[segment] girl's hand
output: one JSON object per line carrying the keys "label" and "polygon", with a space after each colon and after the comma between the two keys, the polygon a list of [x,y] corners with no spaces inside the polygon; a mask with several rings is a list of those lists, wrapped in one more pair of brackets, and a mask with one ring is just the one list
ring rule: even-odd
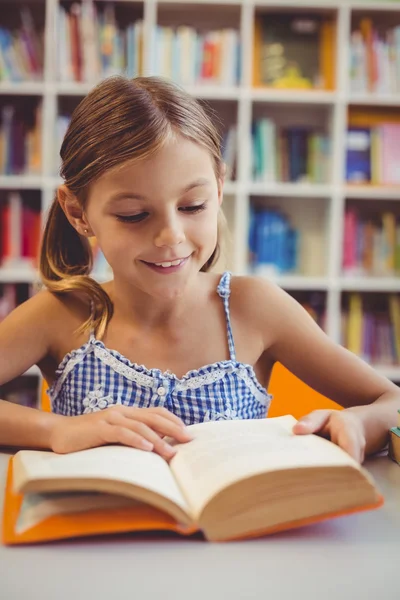
{"label": "girl's hand", "polygon": [[134,408],[121,405],[116,405],[97,412],[72,417],[62,416],[56,420],[51,435],[51,450],[61,454],[68,453],[108,444],[121,444],[148,451],[154,451],[167,460],[175,454],[174,448],[165,442],[161,437],[169,436],[180,442],[190,441],[191,437],[186,430],[184,423],[177,417],[163,407],[147,408]]}
{"label": "girl's hand", "polygon": [[316,410],[298,420],[293,429],[293,433],[298,434],[308,434],[315,433],[327,438],[339,446],[360,463],[364,461],[366,443],[364,427],[360,418],[350,409],[348,410]]}

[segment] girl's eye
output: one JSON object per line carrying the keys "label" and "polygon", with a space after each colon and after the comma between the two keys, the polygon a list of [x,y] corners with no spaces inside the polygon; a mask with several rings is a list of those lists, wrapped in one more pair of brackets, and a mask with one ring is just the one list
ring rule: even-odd
{"label": "girl's eye", "polygon": [[206,206],[204,202],[203,204],[190,206],[184,207],[182,207],[178,210],[180,210],[183,212],[189,213],[191,214],[200,212],[205,209]]}
{"label": "girl's eye", "polygon": [[116,215],[117,220],[118,220],[125,223],[134,223],[139,222],[145,219],[148,215],[149,214],[145,212],[134,215]]}

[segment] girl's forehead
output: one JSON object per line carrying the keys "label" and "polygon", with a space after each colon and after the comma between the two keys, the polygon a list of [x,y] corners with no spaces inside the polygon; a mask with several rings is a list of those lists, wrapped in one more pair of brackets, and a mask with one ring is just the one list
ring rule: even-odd
{"label": "girl's forehead", "polygon": [[138,184],[150,185],[158,179],[166,179],[170,182],[174,177],[194,179],[209,176],[213,171],[213,162],[209,151],[192,141],[181,138],[165,144],[160,148],[146,157],[134,158],[114,167],[106,172],[98,179],[98,183],[114,185],[134,181]]}

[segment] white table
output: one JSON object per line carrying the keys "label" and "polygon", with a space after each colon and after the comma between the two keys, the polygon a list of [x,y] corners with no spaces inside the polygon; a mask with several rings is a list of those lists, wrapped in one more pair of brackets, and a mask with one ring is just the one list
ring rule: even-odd
{"label": "white table", "polygon": [[[64,542],[28,547],[0,547],[0,600],[167,600],[252,599],[275,600],[310,600],[317,598],[328,600],[400,600],[400,467],[385,457],[370,459],[365,465],[372,474],[385,497],[385,506],[378,510],[344,517],[305,528],[251,541],[211,544],[199,538],[189,539],[151,534]],[[0,510],[3,502],[3,492],[8,454],[0,454]]]}

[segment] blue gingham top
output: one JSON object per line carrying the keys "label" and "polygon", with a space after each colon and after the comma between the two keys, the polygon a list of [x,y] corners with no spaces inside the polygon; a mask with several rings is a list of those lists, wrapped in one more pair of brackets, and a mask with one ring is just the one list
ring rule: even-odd
{"label": "blue gingham top", "polygon": [[267,416],[271,397],[258,381],[252,366],[237,361],[230,319],[229,301],[231,273],[225,272],[221,277],[217,290],[224,303],[230,359],[217,362],[189,372],[180,379],[169,371],[163,372],[158,369],[148,369],[144,366],[133,363],[117,351],[109,349],[91,333],[88,342],[65,356],[56,372],[56,380],[48,391],[54,412],[65,415],[76,415],[93,412],[118,404],[140,408],[163,406],[183,420],[187,425],[212,420],[245,419],[262,418]]}

